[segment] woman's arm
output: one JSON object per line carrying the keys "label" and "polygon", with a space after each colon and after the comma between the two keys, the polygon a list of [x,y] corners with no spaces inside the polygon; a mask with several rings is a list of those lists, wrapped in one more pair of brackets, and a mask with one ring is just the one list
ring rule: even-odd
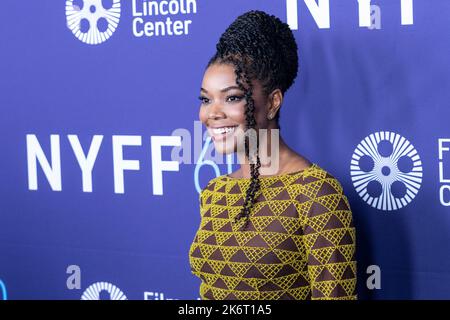
{"label": "woman's arm", "polygon": [[316,185],[318,191],[313,199],[311,207],[306,217],[304,232],[304,238],[308,263],[308,269],[311,285],[311,299],[357,299],[356,288],[355,232],[350,206],[339,182],[328,174],[325,178],[318,181]]}

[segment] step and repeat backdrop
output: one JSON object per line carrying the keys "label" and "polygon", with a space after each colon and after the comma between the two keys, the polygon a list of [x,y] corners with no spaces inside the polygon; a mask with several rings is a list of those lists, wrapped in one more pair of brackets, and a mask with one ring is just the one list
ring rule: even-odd
{"label": "step and repeat backdrop", "polygon": [[154,300],[199,298],[199,280],[190,273],[188,251],[200,221],[199,192],[211,178],[237,170],[236,160],[230,157],[220,164],[198,116],[200,86],[207,61],[214,53],[219,36],[237,16],[253,8],[274,14],[291,26],[299,45],[300,71],[294,86],[287,92],[281,111],[281,134],[290,146],[340,179],[353,210],[357,233],[358,269],[358,293],[360,299],[450,299],[450,0],[172,0],[168,1],[130,0],[51,0],[29,1],[3,0],[0,16],[0,299],[125,299]]}

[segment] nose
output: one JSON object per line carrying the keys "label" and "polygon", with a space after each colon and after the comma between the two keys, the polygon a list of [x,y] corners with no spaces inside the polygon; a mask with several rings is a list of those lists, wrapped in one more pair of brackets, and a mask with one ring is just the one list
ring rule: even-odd
{"label": "nose", "polygon": [[219,103],[215,103],[211,105],[208,111],[208,119],[214,120],[224,118],[225,116],[224,112],[223,112],[221,107]]}
{"label": "nose", "polygon": [[224,118],[224,114],[222,113],[209,113],[208,118],[210,120],[215,120]]}

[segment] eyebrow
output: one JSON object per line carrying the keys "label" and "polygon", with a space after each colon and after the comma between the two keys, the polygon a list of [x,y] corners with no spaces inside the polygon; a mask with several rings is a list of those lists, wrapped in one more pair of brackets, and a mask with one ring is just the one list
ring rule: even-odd
{"label": "eyebrow", "polygon": [[[234,85],[235,86],[231,86],[221,89],[220,92],[226,92],[233,89],[237,89],[242,90],[239,87]],[[202,88],[200,90],[206,93],[208,93],[208,91],[206,89]]]}

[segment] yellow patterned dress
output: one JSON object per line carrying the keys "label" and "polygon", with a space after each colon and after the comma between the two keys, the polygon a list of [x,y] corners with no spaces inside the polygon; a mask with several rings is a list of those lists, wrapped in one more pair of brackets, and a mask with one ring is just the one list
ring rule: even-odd
{"label": "yellow patterned dress", "polygon": [[249,224],[245,230],[241,230],[244,218],[235,223],[233,218],[239,213],[244,202],[245,192],[250,183],[250,178],[235,178],[225,175],[212,179],[200,194],[200,225],[189,251],[189,259],[192,272],[202,280],[200,287],[200,297],[205,300],[214,299],[264,300],[283,299],[356,299],[355,231],[350,206],[339,182],[316,163],[304,170],[275,176],[260,176],[260,189],[256,195],[256,200],[251,212]]}

